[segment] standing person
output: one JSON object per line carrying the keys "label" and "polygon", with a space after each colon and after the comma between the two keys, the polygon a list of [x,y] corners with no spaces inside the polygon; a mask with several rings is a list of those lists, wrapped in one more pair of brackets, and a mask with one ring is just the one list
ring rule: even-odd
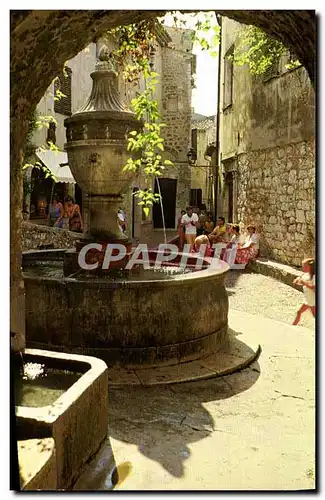
{"label": "standing person", "polygon": [[179,218],[178,219],[178,225],[177,225],[179,236],[179,249],[182,250],[183,248],[185,237],[184,227],[182,226],[181,221],[182,217],[186,214],[186,211],[185,210],[181,210],[181,214]]}
{"label": "standing person", "polygon": [[65,209],[69,218],[69,230],[75,232],[82,232],[83,230],[83,223],[82,219],[79,205],[75,204],[74,200],[72,197],[68,196],[65,199]]}
{"label": "standing person", "polygon": [[185,232],[185,236],[186,242],[187,244],[191,245],[190,250],[192,253],[194,250],[194,244],[196,237],[196,229],[199,221],[197,213],[193,213],[193,208],[189,205],[186,210],[186,214],[182,216],[181,220],[181,224],[184,228]]}
{"label": "standing person", "polygon": [[59,202],[56,196],[54,196],[52,200],[52,203],[49,204],[48,221],[48,225],[53,227],[58,227],[62,228],[62,221],[64,213],[63,205]]}
{"label": "standing person", "polygon": [[299,309],[293,322],[293,325],[297,325],[300,321],[302,313],[309,309],[315,318],[315,266],[314,259],[308,258],[302,261],[302,267],[303,273],[301,277],[297,277],[292,283],[298,285],[303,285],[304,302]]}
{"label": "standing person", "polygon": [[124,212],[122,210],[118,210],[117,217],[118,222],[121,233],[125,234],[126,226]]}
{"label": "standing person", "polygon": [[126,229],[126,216],[123,210],[120,208],[118,211],[118,220],[120,228],[123,233],[125,233]]}

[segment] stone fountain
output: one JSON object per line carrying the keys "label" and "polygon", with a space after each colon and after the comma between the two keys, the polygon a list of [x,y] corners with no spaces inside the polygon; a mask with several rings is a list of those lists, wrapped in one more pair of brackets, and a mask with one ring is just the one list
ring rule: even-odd
{"label": "stone fountain", "polygon": [[86,243],[100,243],[103,249],[87,252],[86,263],[102,262],[106,245],[111,242],[126,245],[128,254],[132,254],[131,242],[119,231],[117,213],[125,192],[136,173],[121,171],[130,154],[127,150],[127,133],[131,130],[139,130],[141,125],[120,100],[117,88],[117,76],[110,62],[108,50],[104,47],[101,51],[95,70],[91,75],[93,85],[90,96],[84,106],[72,116],[66,119],[68,160],[75,179],[87,195],[90,216],[88,233],[85,240],[77,241],[76,250],[51,250],[25,253],[23,262],[26,296],[26,325],[28,345],[33,348],[44,348],[99,357],[109,365],[120,365],[126,367],[149,367],[182,363],[215,353],[228,342],[228,298],[223,280],[229,268],[226,262],[211,268],[206,264],[204,270],[197,270],[195,258],[189,257],[187,266],[182,268],[179,263],[184,254],[178,254],[174,263],[162,258],[162,266],[158,269],[152,265],[160,251],[150,250],[146,268],[123,269],[127,259],[117,262],[120,269],[85,271],[78,265],[78,254]]}
{"label": "stone fountain", "polygon": [[[117,212],[123,201],[123,195],[136,175],[136,172],[122,172],[122,168],[131,154],[127,152],[127,135],[130,130],[140,130],[141,124],[134,114],[124,106],[120,99],[117,86],[117,74],[112,65],[107,47],[103,46],[94,72],[90,75],[93,81],[92,91],[86,103],[73,115],[65,120],[67,142],[66,147],[70,167],[74,177],[85,193],[89,212],[89,223],[87,240],[77,244],[77,252],[67,254],[65,266],[67,274],[77,269],[76,254],[87,243],[94,242],[107,243],[118,243],[126,246],[129,254],[131,250],[131,244],[126,235],[120,231],[117,220]],[[104,254],[96,251],[91,254],[101,261]],[[125,260],[119,263],[125,266]]]}

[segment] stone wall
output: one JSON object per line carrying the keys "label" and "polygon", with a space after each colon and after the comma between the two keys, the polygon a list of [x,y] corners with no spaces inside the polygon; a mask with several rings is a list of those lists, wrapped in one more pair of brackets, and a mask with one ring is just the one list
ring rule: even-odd
{"label": "stone wall", "polygon": [[[160,76],[156,94],[163,121],[167,126],[161,130],[165,141],[165,151],[162,155],[164,159],[170,159],[174,166],[165,168],[162,178],[177,179],[175,227],[181,210],[185,209],[189,202],[191,185],[191,168],[186,160],[190,141],[191,117],[191,73],[192,45],[191,32],[187,30],[175,30],[171,28],[165,28],[171,40],[164,46],[156,47],[156,51],[154,63],[154,68]],[[164,237],[161,231],[153,229],[153,222],[151,209],[147,219],[143,220],[142,215],[142,209],[136,204],[140,201],[136,198],[135,217],[135,239],[142,242],[164,242]],[[131,237],[132,227],[132,188],[137,187],[142,189],[155,186],[153,182],[149,184],[142,173],[133,183],[132,187],[125,195],[123,205],[129,225],[129,234]]]}
{"label": "stone wall", "polygon": [[27,222],[23,222],[22,225],[22,240],[21,238],[22,251],[35,250],[40,249],[40,245],[53,245],[53,248],[75,248],[75,241],[82,238],[81,234],[62,229],[43,226]]}
{"label": "stone wall", "polygon": [[282,263],[300,266],[302,259],[308,256],[314,256],[315,234],[315,144],[313,139],[295,144],[242,154],[238,156],[238,196],[237,200],[238,220],[246,226],[249,222],[256,225],[261,237],[261,254]]}
{"label": "stone wall", "polygon": [[162,90],[163,120],[167,126],[164,130],[165,145],[166,149],[172,153],[178,161],[186,162],[190,138],[191,122],[191,78],[192,42],[190,30],[176,30],[172,28],[165,28],[172,40],[163,50],[162,55],[162,69],[163,73]]}
{"label": "stone wall", "polygon": [[[315,236],[315,95],[306,70],[302,66],[294,69],[288,69],[288,54],[284,54],[277,63],[277,72],[267,75],[252,75],[247,67],[234,66],[232,81],[233,90],[231,101],[225,109],[221,98],[220,131],[220,142],[221,160],[224,174],[231,174],[233,181],[233,221],[246,226],[248,222],[256,225],[261,236],[261,254],[285,264],[300,266],[302,258],[314,254]],[[230,64],[226,54],[236,42],[237,34],[245,27],[224,17],[223,22],[221,80],[222,86],[231,81],[225,82],[225,65]],[[228,210],[229,187],[224,184],[224,215],[227,216]]]}

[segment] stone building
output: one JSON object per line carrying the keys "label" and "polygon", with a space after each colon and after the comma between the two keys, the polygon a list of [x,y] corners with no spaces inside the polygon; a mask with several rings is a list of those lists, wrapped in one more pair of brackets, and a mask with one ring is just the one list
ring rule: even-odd
{"label": "stone building", "polygon": [[212,211],[214,198],[213,193],[214,186],[213,179],[213,174],[212,157],[215,149],[216,139],[216,114],[210,117],[194,114],[192,118],[191,131],[191,146],[196,153],[196,161],[192,168],[191,183],[191,188],[190,203],[198,205],[205,204],[208,210]]}
{"label": "stone building", "polygon": [[221,66],[220,133],[220,157],[223,173],[223,212],[228,221],[241,223],[244,227],[249,223],[256,225],[261,237],[261,253],[280,262],[300,266],[302,257],[314,254],[315,224],[315,107],[314,92],[306,70],[301,66],[288,70],[287,65],[289,56],[283,56],[262,76],[253,76],[247,67],[234,66],[228,56],[232,54],[236,43],[236,38],[244,26],[223,17],[222,34]]}
{"label": "stone building", "polygon": [[[57,182],[53,183],[52,178],[45,178],[44,172],[36,168],[26,170],[24,183],[31,186],[25,197],[25,206],[27,210],[32,207],[31,218],[38,223],[43,222],[47,212],[47,206],[54,193],[62,201],[66,195],[73,196],[82,207],[83,202],[81,190],[75,181],[69,168],[67,154],[64,150],[66,139],[64,123],[65,118],[76,112],[84,103],[90,93],[92,84],[90,73],[94,70],[98,53],[98,44],[92,43],[72,59],[67,62],[63,74],[59,75],[51,84],[37,106],[37,114],[40,120],[44,117],[53,117],[56,122],[49,123],[49,127],[43,126],[34,132],[32,140],[36,147],[36,154],[32,163],[41,162],[54,174]],[[50,140],[59,150],[42,150]],[[57,89],[65,95],[57,100]]]}
{"label": "stone building", "polygon": [[[163,157],[172,161],[174,165],[165,168],[163,176],[159,178],[159,187],[156,181],[151,185],[146,184],[144,177],[140,176],[133,183],[132,190],[125,198],[124,206],[129,223],[129,235],[137,240],[153,243],[164,241],[162,233],[164,223],[168,239],[176,233],[177,221],[181,210],[186,208],[190,200],[191,180],[191,168],[189,164],[187,155],[189,150],[191,127],[191,80],[193,72],[193,63],[191,31],[165,27],[156,32],[157,40],[152,61],[152,67],[159,75],[159,82],[157,86],[156,95],[162,119],[167,126],[161,130],[165,141],[165,151]],[[162,216],[162,210],[160,204],[155,204],[150,212],[148,218],[144,217],[142,209],[138,205],[133,193],[150,186],[157,192],[161,191],[164,214],[164,222]],[[123,98],[130,96],[126,91]],[[140,89],[142,84],[140,80]]]}

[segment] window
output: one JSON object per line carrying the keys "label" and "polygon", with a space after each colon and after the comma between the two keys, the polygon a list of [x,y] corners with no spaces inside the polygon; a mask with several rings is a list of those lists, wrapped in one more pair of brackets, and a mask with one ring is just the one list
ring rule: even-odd
{"label": "window", "polygon": [[191,146],[197,153],[197,129],[192,129],[191,132]]}
{"label": "window", "polygon": [[202,189],[191,189],[190,194],[190,205],[192,206],[196,206],[200,207],[202,204]]}
{"label": "window", "polygon": [[194,54],[192,54],[191,57],[191,75],[195,75],[197,71],[197,56]]}
{"label": "window", "polygon": [[279,74],[279,58],[275,58],[272,63],[269,67],[263,74],[263,81],[266,82],[273,78],[276,78]]}
{"label": "window", "polygon": [[223,86],[224,84],[223,91],[223,110],[232,105],[233,101],[233,64],[234,46],[232,46],[227,52],[224,58],[224,81]]}
{"label": "window", "polygon": [[49,127],[47,131],[47,137],[46,141],[48,144],[53,143],[55,146],[56,144],[56,125],[54,122],[50,122],[49,125]]}
{"label": "window", "polygon": [[171,95],[167,97],[166,107],[168,111],[177,112],[178,110],[178,96],[176,95]]}
{"label": "window", "polygon": [[57,96],[57,91],[58,91],[65,95],[59,98],[60,99],[55,99],[54,104],[54,111],[61,114],[70,116],[72,112],[71,109],[71,91],[72,71],[70,68],[66,67],[63,74],[62,74],[55,80],[54,85],[54,96]]}

